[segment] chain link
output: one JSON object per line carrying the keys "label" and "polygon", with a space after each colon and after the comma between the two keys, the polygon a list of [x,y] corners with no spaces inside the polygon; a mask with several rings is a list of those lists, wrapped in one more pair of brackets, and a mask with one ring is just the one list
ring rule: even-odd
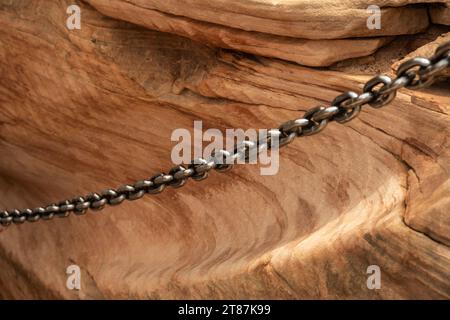
{"label": "chain link", "polygon": [[168,186],[175,188],[182,187],[190,178],[197,181],[206,179],[210,171],[225,172],[231,169],[235,161],[239,159],[248,160],[252,152],[260,153],[263,149],[272,149],[272,137],[279,136],[279,147],[287,145],[297,137],[309,136],[321,132],[331,122],[345,123],[355,118],[360,112],[363,106],[368,105],[374,108],[380,108],[390,103],[395,97],[398,90],[403,88],[418,89],[426,87],[435,82],[450,65],[450,41],[438,47],[434,55],[430,59],[419,57],[411,59],[401,64],[397,70],[395,79],[382,75],[375,76],[366,83],[361,94],[349,91],[338,96],[332,101],[330,106],[321,106],[310,109],[301,118],[283,123],[278,129],[269,130],[267,137],[256,141],[245,141],[231,152],[224,150],[217,150],[207,159],[197,158],[187,167],[179,165],[171,169],[168,174],[160,173],[148,179],[125,185],[115,189],[108,189],[100,193],[93,193],[41,207],[21,210],[16,209],[0,211],[0,225],[7,226],[13,223],[35,222],[39,220],[48,220],[54,217],[66,217],[71,214],[82,215],[89,210],[101,210],[107,206],[119,205],[126,200],[133,201],[141,198],[147,194],[159,194]]}

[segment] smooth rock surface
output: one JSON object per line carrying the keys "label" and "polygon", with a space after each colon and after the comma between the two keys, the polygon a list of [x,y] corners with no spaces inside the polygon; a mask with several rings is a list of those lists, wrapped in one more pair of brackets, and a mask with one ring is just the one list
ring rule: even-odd
{"label": "smooth rock surface", "polygon": [[[407,5],[442,2],[446,1],[414,0],[392,0],[384,1],[380,7],[382,11],[382,22],[381,29],[367,29],[367,21],[371,14],[367,9],[372,3],[360,0],[324,0],[320,1],[308,0],[253,0],[249,1],[235,0],[135,0],[86,0],[91,4],[106,14],[132,22],[148,20],[148,24],[172,25],[174,30],[179,17],[186,18],[186,22],[198,21],[235,28],[240,30],[253,31],[276,35],[310,39],[327,39],[416,33],[426,26],[428,20],[425,7],[415,7]],[[153,13],[159,13],[165,18],[158,21]],[[129,13],[140,12],[139,16]]]}
{"label": "smooth rock surface", "polygon": [[438,6],[434,6],[430,8],[430,15],[433,23],[439,24],[450,25],[450,1],[446,6],[442,5]]}
{"label": "smooth rock surface", "polygon": [[[291,3],[272,5],[262,2],[235,1],[227,4],[227,9],[218,1],[202,1],[192,2],[181,5],[176,2],[128,1],[120,1],[89,0],[87,1],[101,12],[114,18],[127,21],[152,29],[176,34],[218,47],[232,49],[265,56],[278,58],[309,66],[327,66],[339,61],[350,58],[370,55],[389,41],[389,37],[378,37],[392,35],[416,33],[424,30],[429,25],[427,8],[403,7],[383,9],[381,30],[367,28],[367,20],[370,15],[366,10],[367,5],[342,2],[332,4],[328,2],[310,7],[312,3]],[[234,10],[250,10],[247,15],[234,14],[233,4],[237,6]],[[175,14],[171,11],[171,7],[182,8],[185,15]],[[202,19],[196,15],[200,12],[214,21]],[[251,25],[233,24],[234,20]],[[348,37],[364,37],[355,39],[335,39]],[[214,15],[206,14],[209,10],[216,10]],[[274,11],[278,18],[283,20],[273,20]],[[222,25],[219,19],[224,19],[227,23]],[[355,6],[365,8],[354,11]],[[410,2],[401,2],[399,6]],[[261,19],[256,17],[262,13]],[[192,15],[188,13],[190,7]]]}
{"label": "smooth rock surface", "polygon": [[[279,174],[272,176],[260,176],[259,166],[237,166],[227,174],[212,173],[208,180],[173,189],[97,213],[13,226],[0,233],[0,298],[132,299],[139,298],[269,298],[450,299],[450,265],[448,197],[450,173],[450,97],[448,80],[422,92],[403,90],[391,105],[379,110],[365,108],[358,118],[345,125],[331,124],[318,135],[299,139],[281,151]],[[219,49],[170,34],[154,31],[106,17],[82,3],[83,29],[70,31],[65,26],[66,8],[73,0],[0,1],[0,153],[9,156],[0,157],[0,208],[31,207],[148,177],[170,167],[171,134],[176,127],[192,130],[194,120],[202,120],[205,128],[273,128],[285,120],[299,118],[307,108],[329,103],[340,91],[359,91],[372,74],[362,70],[351,73],[304,67],[290,62]],[[82,291],[71,291],[66,288],[66,268],[74,263],[82,269]],[[367,289],[367,267],[378,264],[382,273],[382,287],[378,290]]]}

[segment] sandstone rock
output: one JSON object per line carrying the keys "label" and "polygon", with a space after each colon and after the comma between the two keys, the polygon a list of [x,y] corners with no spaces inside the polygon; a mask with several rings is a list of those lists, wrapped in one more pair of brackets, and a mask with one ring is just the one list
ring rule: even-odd
{"label": "sandstone rock", "polygon": [[381,29],[368,30],[367,21],[371,14],[367,9],[371,3],[359,0],[345,0],[341,1],[327,0],[318,2],[311,0],[283,0],[279,1],[259,0],[252,1],[206,0],[187,1],[171,0],[133,0],[129,1],[119,0],[86,0],[91,4],[107,15],[140,24],[145,23],[147,27],[156,27],[163,32],[162,28],[171,28],[173,33],[184,22],[188,27],[191,22],[206,22],[216,25],[229,27],[241,30],[261,32],[268,34],[310,39],[329,39],[386,35],[393,35],[415,33],[423,29],[428,23],[426,8],[422,7],[405,7],[406,5],[431,2],[442,2],[446,1],[396,0],[383,1],[382,12],[382,24]]}
{"label": "sandstone rock", "polygon": [[[302,10],[307,4],[302,4],[296,12],[299,21],[297,26],[292,20],[292,9],[286,8],[286,18],[291,17],[286,21],[277,23],[284,32],[274,33],[275,27],[270,25],[270,21],[255,21],[253,28],[233,25],[231,18],[226,20],[231,22],[227,25],[213,23],[203,20],[198,20],[185,16],[166,13],[160,8],[151,10],[150,2],[115,1],[89,0],[88,2],[104,14],[118,19],[125,20],[152,29],[173,33],[216,46],[287,60],[310,66],[328,66],[335,62],[354,57],[366,56],[372,53],[390,39],[385,37],[368,39],[322,40],[309,40],[307,39],[336,38],[355,36],[359,37],[413,33],[424,30],[428,25],[428,17],[425,8],[388,8],[382,12],[382,21],[390,21],[382,25],[381,30],[369,30],[366,25],[368,14],[365,10],[360,10],[362,19],[348,16],[354,14],[353,8],[342,17],[342,22],[338,19],[346,10],[339,8],[332,9],[340,12],[335,18],[326,20],[332,22],[319,24],[317,20],[335,13],[334,12],[311,10]],[[251,18],[239,16],[238,21],[253,21]],[[219,11],[215,16],[227,16],[226,12]],[[330,4],[324,4],[324,8],[328,8]],[[193,12],[204,11],[196,10],[194,5]]]}
{"label": "sandstone rock", "polygon": [[432,7],[430,9],[430,14],[433,23],[448,25],[450,25],[450,3],[446,6],[442,6],[444,5]]}
{"label": "sandstone rock", "polygon": [[[401,91],[394,103],[380,110],[366,108],[358,118],[346,125],[331,124],[321,134],[298,140],[281,151],[280,170],[276,176],[261,176],[257,166],[238,166],[227,174],[213,174],[208,180],[121,205],[96,214],[13,226],[0,233],[0,298],[276,298],[429,298],[448,299],[450,295],[450,262],[448,206],[450,105],[447,81],[423,92]],[[147,177],[170,167],[171,133],[176,128],[192,129],[193,120],[203,120],[205,128],[271,128],[286,120],[298,117],[308,108],[330,102],[340,91],[359,90],[372,75],[361,72],[357,74],[304,67],[290,62],[218,49],[174,35],[158,32],[106,17],[81,3],[84,22],[81,30],[68,31],[65,27],[65,9],[73,0],[3,2],[0,6],[0,104],[0,153],[7,156],[0,157],[0,208],[34,206]],[[75,263],[82,269],[82,291],[66,290],[66,267]],[[366,267],[376,264],[382,270],[382,289],[368,290]]]}
{"label": "sandstone rock", "polygon": [[[392,69],[397,69],[400,64],[413,57],[423,56],[424,57],[429,57],[433,55],[438,46],[446,42],[450,41],[450,31],[449,33],[443,34],[435,40],[425,45],[424,45],[410,53],[403,59],[400,60],[393,64]],[[450,70],[449,70],[442,75],[444,76],[450,76]]]}

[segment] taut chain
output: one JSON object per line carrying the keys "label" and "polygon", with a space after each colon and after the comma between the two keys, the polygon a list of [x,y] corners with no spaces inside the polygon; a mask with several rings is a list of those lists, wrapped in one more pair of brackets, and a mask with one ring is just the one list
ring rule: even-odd
{"label": "taut chain", "polygon": [[[224,172],[232,168],[234,162],[238,159],[248,159],[248,155],[252,152],[260,153],[263,149],[272,147],[271,137],[278,136],[280,147],[291,143],[295,138],[317,134],[321,131],[331,122],[345,123],[356,117],[364,106],[368,105],[374,108],[380,108],[390,103],[395,97],[398,90],[402,88],[417,89],[426,87],[434,83],[450,65],[450,41],[438,47],[434,55],[430,58],[416,57],[401,64],[396,72],[396,78],[392,79],[385,75],[377,75],[366,83],[361,94],[349,91],[337,96],[327,107],[321,106],[310,109],[301,118],[283,123],[278,129],[269,130],[268,136],[264,139],[256,141],[245,141],[231,152],[224,150],[217,151],[207,159],[195,159],[188,167],[176,166],[167,173],[159,173],[151,178],[124,185],[116,189],[108,189],[99,193],[91,193],[86,196],[80,196],[43,207],[0,211],[0,225],[7,226],[12,223],[19,224],[27,221],[32,222],[51,219],[55,216],[60,217],[66,217],[73,213],[77,215],[83,215],[89,210],[101,210],[107,205],[118,205],[127,200],[137,200],[148,194],[156,194],[161,192],[168,186],[177,188],[183,186],[189,178],[199,181],[207,178],[209,172],[213,169],[219,172]],[[231,162],[222,162],[224,158],[231,159]]]}

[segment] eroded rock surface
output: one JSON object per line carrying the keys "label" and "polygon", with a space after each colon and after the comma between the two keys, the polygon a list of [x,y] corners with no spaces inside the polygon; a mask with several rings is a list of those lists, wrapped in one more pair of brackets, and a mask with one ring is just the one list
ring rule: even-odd
{"label": "eroded rock surface", "polygon": [[[281,151],[279,174],[261,177],[258,166],[237,166],[227,174],[214,174],[207,180],[132,202],[97,213],[13,226],[0,233],[0,298],[363,298],[450,298],[450,265],[448,197],[450,170],[449,166],[450,108],[449,82],[444,82],[421,92],[403,90],[391,105],[379,110],[366,108],[356,120],[345,125],[331,124],[321,134],[299,139]],[[66,8],[73,0],[0,1],[0,153],[7,156],[0,157],[0,208],[35,206],[140,179],[171,167],[171,132],[176,128],[192,129],[194,120],[203,120],[204,128],[271,128],[288,119],[298,118],[307,108],[328,103],[343,90],[359,91],[373,73],[363,69],[353,72],[309,68],[287,61],[225,50],[171,34],[158,32],[111,18],[78,1],[83,13],[82,30],[69,31],[65,26]],[[75,263],[82,269],[82,291],[66,290],[66,267]],[[366,287],[368,265],[379,265],[382,272],[382,289],[370,290]],[[436,43],[417,49],[428,55]],[[136,17],[124,7],[114,13]],[[119,1],[104,1],[115,7]]]}

